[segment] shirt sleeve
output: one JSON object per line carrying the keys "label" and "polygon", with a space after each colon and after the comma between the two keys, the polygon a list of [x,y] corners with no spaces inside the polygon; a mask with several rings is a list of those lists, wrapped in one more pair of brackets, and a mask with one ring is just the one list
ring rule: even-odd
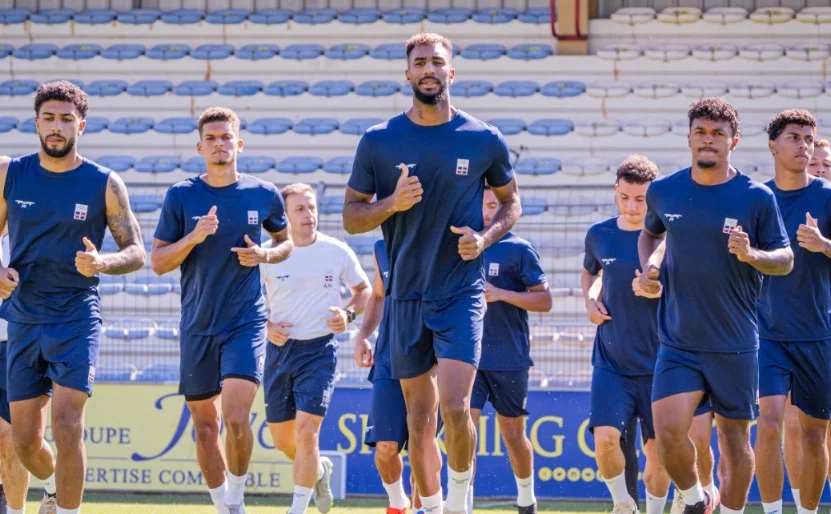
{"label": "shirt sleeve", "polygon": [[367,194],[376,194],[375,171],[372,162],[372,156],[371,145],[366,134],[364,134],[359,142],[353,162],[352,172],[347,184],[350,188],[360,193]]}
{"label": "shirt sleeve", "polygon": [[645,219],[645,229],[649,232],[655,235],[660,235],[667,231],[658,210],[658,207],[656,203],[657,199],[655,198],[656,194],[654,186],[650,185],[647,191],[646,197],[647,205],[647,213]]}
{"label": "shirt sleeve", "polygon": [[488,185],[492,187],[501,187],[510,183],[514,176],[514,171],[511,162],[511,154],[507,143],[501,133],[495,128],[497,140],[494,144],[494,155],[490,166],[485,175]]}
{"label": "shirt sleeve", "polygon": [[345,254],[346,252],[344,266],[343,264],[341,271],[340,280],[345,283],[348,287],[355,287],[363,283],[369,284],[369,280],[366,274],[362,268],[356,255],[352,249],[347,246],[344,248]]}
{"label": "shirt sleeve", "polygon": [[184,219],[182,207],[177,199],[174,189],[170,188],[167,193],[164,200],[157,227],[154,234],[154,238],[168,243],[176,243],[184,237]]}
{"label": "shirt sleeve", "polygon": [[592,235],[591,230],[586,234],[585,241],[585,251],[583,267],[587,271],[592,275],[597,275],[601,269],[601,265],[593,252],[592,243]]}
{"label": "shirt sleeve", "polygon": [[771,193],[766,195],[764,203],[759,212],[756,233],[756,247],[764,251],[773,250],[790,246],[790,241],[786,230],[774,195]]}
{"label": "shirt sleeve", "polygon": [[275,233],[280,232],[286,228],[288,223],[285,211],[285,205],[282,197],[279,191],[275,189],[269,207],[269,213],[262,225],[265,230],[271,233]]}
{"label": "shirt sleeve", "polygon": [[540,285],[548,281],[541,264],[539,256],[537,252],[533,247],[529,245],[525,249],[522,255],[521,264],[521,279],[525,287],[529,288]]}

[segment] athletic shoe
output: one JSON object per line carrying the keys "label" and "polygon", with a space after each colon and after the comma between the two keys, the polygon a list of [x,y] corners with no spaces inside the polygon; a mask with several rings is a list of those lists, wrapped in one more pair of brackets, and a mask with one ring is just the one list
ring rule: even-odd
{"label": "athletic shoe", "polygon": [[38,514],[57,514],[57,502],[56,495],[50,495],[44,492],[44,495],[41,502]]}
{"label": "athletic shoe", "polygon": [[333,467],[332,461],[326,457],[321,457],[321,463],[324,470],[324,474],[314,485],[312,497],[318,510],[321,514],[325,514],[329,512],[332,506],[334,498],[330,487],[330,483]]}
{"label": "athletic shoe", "polygon": [[705,490],[704,492],[705,500],[701,501],[694,505],[685,505],[683,513],[686,514],[713,514],[720,501],[720,495],[717,490],[715,497],[711,497],[709,492]]}
{"label": "athletic shoe", "polygon": [[244,504],[240,504],[232,506],[226,505],[227,510],[229,514],[245,514]]}
{"label": "athletic shoe", "polygon": [[537,505],[536,503],[529,506],[522,507],[518,506],[517,505],[518,513],[519,514],[537,514]]}
{"label": "athletic shoe", "polygon": [[408,514],[409,512],[409,508],[399,509],[388,506],[386,509],[386,514]]}
{"label": "athletic shoe", "polygon": [[671,506],[670,514],[682,514],[685,508],[685,504],[681,495],[677,490]]}
{"label": "athletic shoe", "polygon": [[615,503],[613,509],[612,514],[640,514],[636,503],[631,498],[625,502]]}

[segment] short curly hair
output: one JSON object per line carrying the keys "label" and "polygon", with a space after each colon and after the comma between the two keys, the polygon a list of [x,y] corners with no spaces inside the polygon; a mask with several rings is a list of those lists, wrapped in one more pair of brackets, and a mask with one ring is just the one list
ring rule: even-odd
{"label": "short curly hair", "polygon": [[619,165],[616,175],[616,183],[623,180],[631,184],[643,184],[650,183],[658,177],[659,173],[658,166],[643,155],[634,154],[629,156]]}
{"label": "short curly hair", "polygon": [[81,88],[70,82],[61,80],[53,82],[44,83],[37,89],[34,102],[34,109],[37,117],[40,113],[40,110],[43,104],[48,101],[53,100],[72,103],[80,115],[83,120],[86,116],[88,111],[88,95]]}
{"label": "short curly hair", "polygon": [[825,149],[831,148],[831,143],[827,140],[823,139],[819,139],[814,141],[814,148],[827,148]]}
{"label": "short curly hair", "polygon": [[197,126],[200,138],[201,140],[203,126],[208,123],[215,122],[228,122],[230,123],[235,136],[239,136],[240,126],[240,119],[234,111],[228,108],[222,107],[211,107],[206,109],[198,119]]}
{"label": "short curly hair", "polygon": [[767,127],[768,138],[772,141],[778,138],[789,124],[794,124],[801,127],[810,127],[815,130],[817,126],[816,118],[808,111],[803,109],[789,109],[776,114]]}
{"label": "short curly hair", "polygon": [[691,105],[688,111],[689,125],[691,129],[694,120],[701,118],[716,121],[724,121],[729,123],[734,137],[739,136],[741,131],[740,119],[737,111],[735,107],[721,97],[705,97],[698,100]]}
{"label": "short curly hair", "polygon": [[406,55],[408,60],[413,49],[418,46],[431,46],[440,45],[444,47],[452,57],[453,49],[451,41],[445,37],[435,33],[420,33],[412,36],[407,40],[405,45],[406,49]]}

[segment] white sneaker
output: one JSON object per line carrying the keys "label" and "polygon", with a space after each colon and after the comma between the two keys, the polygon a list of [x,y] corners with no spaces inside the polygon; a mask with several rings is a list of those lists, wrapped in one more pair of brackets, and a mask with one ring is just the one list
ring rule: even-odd
{"label": "white sneaker", "polygon": [[676,492],[671,507],[670,514],[682,514],[684,510],[685,506],[683,499],[680,493]]}
{"label": "white sneaker", "polygon": [[312,497],[318,510],[322,514],[327,514],[331,509],[334,498],[330,487],[330,483],[333,467],[332,461],[327,457],[321,457],[321,463],[324,469],[324,475],[314,484]]}
{"label": "white sneaker", "polygon": [[226,508],[229,514],[245,514],[244,504],[242,502],[241,504],[230,506],[232,505],[226,505]]}
{"label": "white sneaker", "polygon": [[55,495],[50,495],[44,492],[43,498],[42,498],[38,514],[57,514],[57,501]]}
{"label": "white sneaker", "polygon": [[625,502],[615,503],[613,509],[612,514],[640,514],[637,506],[635,502],[631,498]]}

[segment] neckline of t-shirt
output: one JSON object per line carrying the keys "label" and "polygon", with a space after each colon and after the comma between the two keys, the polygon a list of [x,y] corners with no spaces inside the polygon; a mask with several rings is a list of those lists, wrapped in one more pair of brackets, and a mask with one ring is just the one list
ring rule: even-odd
{"label": "neckline of t-shirt", "polygon": [[224,186],[213,186],[209,184],[201,178],[201,174],[197,175],[194,179],[210,190],[218,191],[222,191],[227,190],[236,189],[242,181],[244,174],[240,173],[239,179],[232,183]]}
{"label": "neckline of t-shirt", "polygon": [[643,229],[626,230],[626,229],[621,228],[618,224],[618,220],[621,216],[622,215],[617,215],[611,218],[613,223],[614,228],[615,228],[620,231],[627,234],[632,233],[640,233]]}
{"label": "neckline of t-shirt", "polygon": [[38,170],[41,174],[49,178],[63,178],[71,175],[75,172],[79,170],[86,165],[89,161],[84,157],[79,155],[82,161],[80,165],[75,168],[61,172],[54,172],[47,169],[42,166],[39,157],[39,153],[35,153],[34,158],[36,162]]}
{"label": "neckline of t-shirt", "polygon": [[462,119],[463,113],[462,109],[456,108],[456,114],[451,117],[447,122],[437,125],[421,125],[414,122],[407,115],[407,111],[402,112],[401,115],[408,124],[415,130],[439,130],[449,128],[455,128],[455,123]]}
{"label": "neckline of t-shirt", "polygon": [[692,174],[692,167],[687,168],[686,172],[686,176],[691,183],[695,186],[701,188],[708,189],[712,190],[712,189],[730,185],[737,179],[742,176],[745,176],[739,169],[734,166],[730,166],[734,171],[735,169],[736,175],[725,182],[719,184],[707,185],[699,183],[693,179]]}
{"label": "neckline of t-shirt", "polygon": [[788,190],[783,190],[778,187],[775,182],[775,179],[770,179],[770,183],[769,187],[776,192],[784,196],[792,196],[800,194],[808,191],[812,188],[817,184],[821,185],[821,179],[814,177],[806,186],[798,189]]}

